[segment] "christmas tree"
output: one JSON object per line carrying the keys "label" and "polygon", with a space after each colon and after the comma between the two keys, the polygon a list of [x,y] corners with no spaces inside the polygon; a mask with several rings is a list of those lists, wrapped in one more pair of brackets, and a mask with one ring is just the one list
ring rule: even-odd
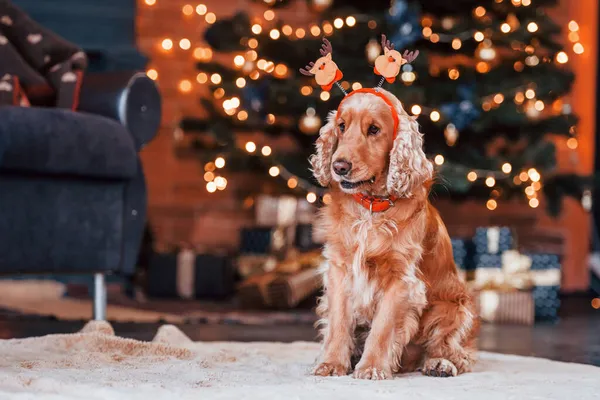
{"label": "christmas tree", "polygon": [[[418,116],[425,139],[426,152],[436,164],[439,179],[433,191],[438,195],[459,199],[474,197],[482,199],[490,210],[497,209],[505,199],[518,196],[535,209],[539,204],[539,194],[543,191],[550,213],[558,214],[564,194],[580,198],[589,191],[590,178],[559,174],[556,169],[555,140],[548,139],[550,134],[565,137],[562,142],[572,149],[577,148],[576,119],[567,98],[574,78],[568,67],[568,60],[585,50],[578,42],[577,22],[570,22],[568,39],[574,43],[570,56],[562,47],[561,29],[546,15],[544,7],[553,6],[552,0],[493,0],[432,0],[424,2],[377,0],[367,1],[307,0],[308,8],[314,15],[313,23],[296,27],[277,17],[281,7],[298,7],[297,2],[264,0],[264,18],[254,19],[242,12],[227,20],[219,20],[206,31],[205,38],[214,52],[231,55],[231,64],[198,62],[199,79],[211,83],[212,97],[200,100],[210,115],[207,119],[183,118],[182,127],[187,132],[203,132],[206,140],[199,140],[198,148],[206,161],[227,153],[228,168],[253,167],[258,172],[280,178],[285,190],[303,191],[309,201],[327,201],[326,188],[319,188],[310,176],[308,158],[322,122],[329,111],[336,108],[343,95],[342,90],[322,91],[311,78],[300,74],[298,69],[314,59],[324,36],[332,42],[336,62],[344,73],[341,85],[345,90],[376,86],[380,78],[373,73],[373,62],[382,52],[380,37],[384,33],[399,51],[419,49],[421,55],[412,63],[404,65],[398,81],[383,86],[399,97],[407,111]],[[268,145],[268,137],[289,134],[297,144],[293,152],[276,155]],[[267,144],[250,142],[239,148],[235,146],[235,135],[245,131],[265,132]],[[207,189],[214,192],[219,186],[219,182],[208,182]]]}

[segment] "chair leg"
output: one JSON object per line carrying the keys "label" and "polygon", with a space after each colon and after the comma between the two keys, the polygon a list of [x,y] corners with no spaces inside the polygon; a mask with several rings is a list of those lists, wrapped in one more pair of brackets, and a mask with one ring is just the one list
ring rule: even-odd
{"label": "chair leg", "polygon": [[106,320],[107,293],[105,278],[104,274],[100,273],[94,274],[94,295],[93,314],[94,320]]}

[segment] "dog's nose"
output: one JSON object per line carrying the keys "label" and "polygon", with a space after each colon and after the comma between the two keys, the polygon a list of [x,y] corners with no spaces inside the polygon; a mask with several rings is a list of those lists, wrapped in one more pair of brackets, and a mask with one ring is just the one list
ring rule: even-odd
{"label": "dog's nose", "polygon": [[352,167],[352,163],[349,162],[343,159],[338,159],[340,160],[336,160],[333,164],[333,168],[335,173],[340,176],[344,176],[348,174],[350,171]]}

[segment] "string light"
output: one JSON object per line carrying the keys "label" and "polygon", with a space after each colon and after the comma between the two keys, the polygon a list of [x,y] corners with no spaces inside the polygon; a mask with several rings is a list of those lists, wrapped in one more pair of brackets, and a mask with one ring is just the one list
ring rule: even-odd
{"label": "string light", "polygon": [[167,38],[168,39],[164,39],[161,43],[162,48],[167,51],[172,49],[173,47],[173,42],[172,40]]}
{"label": "string light", "polygon": [[321,31],[319,27],[315,25],[313,25],[310,29],[311,34],[316,37],[320,35]]}
{"label": "string light", "polygon": [[515,96],[514,100],[516,104],[521,104],[523,103],[525,99],[525,95],[521,92],[517,92],[515,95]]}
{"label": "string light", "polygon": [[217,84],[221,83],[222,79],[220,75],[216,73],[215,73],[211,75],[211,81],[213,84]]}
{"label": "string light", "polygon": [[263,146],[261,150],[262,155],[265,156],[269,156],[272,152],[272,150],[270,146]]}
{"label": "string light", "polygon": [[340,29],[343,27],[344,23],[344,21],[340,18],[336,18],[333,23],[333,24],[335,28]]}
{"label": "string light", "polygon": [[274,115],[270,113],[270,114],[267,115],[267,124],[271,125],[275,123],[276,119]]}
{"label": "string light", "polygon": [[501,104],[504,100],[504,95],[500,93],[499,93],[494,96],[493,101],[497,104]]}
{"label": "string light", "polygon": [[352,90],[357,90],[362,88],[362,85],[358,82],[354,82],[352,85]]}
{"label": "string light", "polygon": [[191,4],[187,4],[182,7],[182,13],[187,16],[189,16],[193,14],[194,10],[193,6],[189,5]]}
{"label": "string light", "polygon": [[245,62],[245,58],[241,55],[236,55],[234,58],[234,65],[239,68],[243,66]]}
{"label": "string light", "polygon": [[584,52],[584,48],[582,44],[580,43],[576,43],[573,45],[573,49],[574,53],[579,54],[585,53]]}
{"label": "string light", "polygon": [[434,110],[430,113],[430,119],[434,122],[436,122],[440,120],[440,113],[438,111]]}
{"label": "string light", "polygon": [[145,4],[149,6],[152,6],[156,4],[156,0],[145,0]]}
{"label": "string light", "polygon": [[271,39],[275,40],[279,39],[280,35],[280,34],[279,30],[275,29],[272,29],[269,34],[271,38]]}
{"label": "string light", "polygon": [[258,47],[258,40],[254,38],[250,38],[248,42],[248,47],[251,47],[249,48],[254,49]]}
{"label": "string light", "polygon": [[572,42],[576,42],[579,41],[580,37],[579,38],[579,33],[575,31],[570,31],[568,35],[568,39]]}
{"label": "string light", "polygon": [[537,100],[534,105],[535,109],[538,111],[543,111],[545,107],[543,101],[539,100]]}
{"label": "string light", "polygon": [[323,25],[323,30],[326,34],[330,34],[332,33],[334,28],[333,27],[329,22],[325,22]]}
{"label": "string light", "polygon": [[239,110],[237,117],[240,121],[244,121],[247,120],[248,116],[248,114],[245,110],[241,110],[240,112]]}
{"label": "string light", "polygon": [[434,161],[436,165],[441,165],[443,164],[445,160],[443,156],[440,154],[439,154],[435,156]]}
{"label": "string light", "polygon": [[215,162],[207,162],[204,167],[205,171],[209,171],[210,172],[214,171],[216,167],[214,163]]}
{"label": "string light", "polygon": [[289,25],[284,25],[281,29],[284,35],[289,36],[293,33],[293,28]]}
{"label": "string light", "polygon": [[192,84],[191,81],[187,80],[181,80],[179,84],[179,89],[181,92],[188,93],[190,92],[192,88]]}
{"label": "string light", "polygon": [[355,26],[356,22],[356,21],[355,17],[351,16],[348,16],[346,19],[346,24],[350,27],[351,27]]}
{"label": "string light", "polygon": [[191,47],[191,43],[189,39],[185,38],[183,39],[181,39],[179,43],[180,48],[184,50],[189,50]]}
{"label": "string light", "polygon": [[578,145],[578,142],[576,138],[569,138],[567,141],[567,145],[569,149],[573,150],[577,149]]}
{"label": "string light", "polygon": [[215,182],[213,181],[206,183],[206,188],[209,193],[213,193],[217,190],[217,186]]}
{"label": "string light", "polygon": [[455,80],[459,78],[460,74],[458,70],[459,69],[453,68],[449,70],[448,73],[450,79]]}
{"label": "string light", "polygon": [[419,115],[421,113],[422,109],[419,105],[413,105],[411,108],[411,112],[415,115]]}
{"label": "string light", "polygon": [[537,208],[539,205],[539,200],[536,198],[531,198],[529,201],[529,206],[532,208]]}
{"label": "string light", "polygon": [[149,69],[146,73],[146,74],[149,78],[153,80],[157,80],[158,78],[158,73],[156,69]]}
{"label": "string light", "polygon": [[214,173],[209,171],[204,174],[204,180],[208,182],[214,180]]}
{"label": "string light", "polygon": [[557,53],[556,57],[556,61],[561,64],[568,62],[568,56],[564,51],[560,51],[562,52]]}
{"label": "string light", "polygon": [[330,204],[332,202],[332,198],[331,194],[327,193],[322,198],[324,204]]}
{"label": "string light", "polygon": [[476,68],[477,72],[482,73],[488,73],[490,68],[488,63],[483,61],[476,63]]}
{"label": "string light", "polygon": [[488,176],[485,181],[486,186],[491,187],[493,187],[494,186],[496,182],[494,177],[490,176]]}
{"label": "string light", "polygon": [[497,201],[493,199],[489,199],[486,204],[487,209],[491,211],[495,210],[497,207]]}
{"label": "string light", "polygon": [[527,26],[527,30],[531,33],[538,31],[538,25],[534,22],[530,22]]}
{"label": "string light", "polygon": [[304,29],[300,28],[296,29],[296,36],[300,39],[304,38],[306,33]]}
{"label": "string light", "polygon": [[309,192],[306,196],[307,201],[310,203],[314,203],[317,199],[317,197],[315,193],[311,192]]}
{"label": "string light", "polygon": [[216,177],[214,181],[218,190],[223,190],[226,188],[227,184],[227,180],[223,177],[219,177]]}
{"label": "string light", "polygon": [[205,15],[205,20],[208,24],[212,24],[216,22],[216,16],[214,13],[210,12]]}
{"label": "string light", "polygon": [[257,24],[254,24],[251,28],[252,33],[253,33],[257,35],[261,33],[262,32],[262,28],[261,25]]}
{"label": "string light", "polygon": [[502,166],[502,170],[505,174],[509,174],[512,170],[512,167],[510,163],[504,163]]}
{"label": "string light", "polygon": [[196,13],[201,16],[205,15],[207,12],[208,11],[206,5],[202,4],[198,4],[196,8]]}
{"label": "string light", "polygon": [[474,171],[470,171],[467,175],[467,179],[468,181],[473,182],[477,180],[477,173]]}
{"label": "string light", "polygon": [[531,5],[531,0],[521,0],[521,4],[526,7],[530,5]]}
{"label": "string light", "polygon": [[479,31],[477,31],[474,35],[474,39],[479,42],[483,41],[485,37],[483,33]]}
{"label": "string light", "polygon": [[479,6],[474,10],[474,14],[478,17],[483,17],[486,13],[485,7]]}
{"label": "string light", "polygon": [[216,168],[223,168],[225,165],[225,159],[222,157],[217,157],[214,163]]}
{"label": "string light", "polygon": [[263,15],[264,19],[268,21],[270,21],[274,19],[275,15],[275,13],[271,10],[266,10]]}
{"label": "string light", "polygon": [[322,91],[320,95],[320,99],[323,101],[325,101],[329,100],[330,96],[330,93],[325,91]]}
{"label": "string light", "polygon": [[287,182],[287,186],[291,189],[292,189],[296,188],[298,184],[298,180],[296,178],[292,177],[290,178],[289,178]]}
{"label": "string light", "polygon": [[250,153],[254,153],[256,150],[256,145],[254,142],[250,141],[246,143],[245,147],[246,151]]}
{"label": "string light", "polygon": [[532,89],[527,89],[525,93],[525,97],[528,99],[532,99],[535,98],[536,95],[534,90]]}
{"label": "string light", "polygon": [[574,32],[579,30],[579,26],[577,22],[573,20],[571,20],[568,24],[568,28],[569,30]]}
{"label": "string light", "polygon": [[511,30],[511,28],[509,24],[507,23],[503,23],[500,28],[503,33],[509,33]]}
{"label": "string light", "polygon": [[462,46],[462,41],[458,38],[454,38],[452,41],[452,48],[455,50],[459,50]]}
{"label": "string light", "polygon": [[236,86],[240,88],[241,88],[245,87],[246,83],[246,80],[242,77],[240,77],[236,79]]}
{"label": "string light", "polygon": [[269,175],[273,177],[275,177],[279,175],[280,171],[278,167],[276,166],[274,166],[269,169]]}

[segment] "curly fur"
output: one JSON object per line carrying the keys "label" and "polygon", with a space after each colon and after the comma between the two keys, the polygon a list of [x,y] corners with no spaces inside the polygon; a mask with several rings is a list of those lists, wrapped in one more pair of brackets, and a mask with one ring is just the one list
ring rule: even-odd
{"label": "curly fur", "polygon": [[[446,376],[469,371],[475,361],[478,323],[473,302],[464,284],[458,277],[448,233],[436,210],[428,201],[428,190],[433,168],[422,150],[423,139],[415,120],[403,111],[399,101],[392,94],[382,91],[395,102],[401,121],[398,134],[395,140],[389,106],[372,94],[356,94],[344,102],[336,121],[336,113],[331,113],[317,143],[317,154],[311,158],[315,176],[323,185],[331,185],[332,202],[321,209],[316,228],[326,240],[324,255],[327,261],[322,271],[325,290],[317,309],[323,344],[320,361],[314,372],[318,375],[345,375],[354,367],[354,377],[365,379],[387,379],[397,372],[409,371],[422,367],[427,375]],[[401,197],[393,207],[384,212],[372,214],[352,199],[353,189],[343,189],[337,183],[343,179],[365,183],[355,190],[381,196],[397,195]],[[342,158],[352,163],[352,172],[342,177],[336,176],[331,167],[332,162]],[[372,123],[382,128],[378,135],[368,135],[367,131]],[[340,121],[346,125],[343,133],[339,127]]]}

